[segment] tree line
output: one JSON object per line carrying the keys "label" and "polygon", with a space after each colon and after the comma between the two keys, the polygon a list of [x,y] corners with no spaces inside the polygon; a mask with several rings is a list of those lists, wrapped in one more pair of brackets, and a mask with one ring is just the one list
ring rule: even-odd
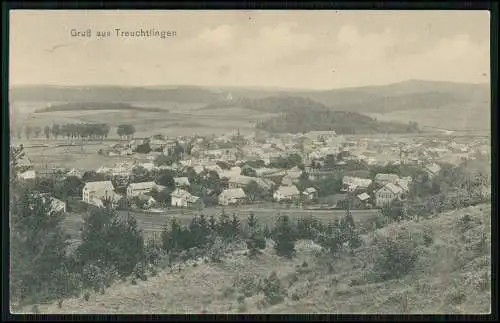
{"label": "tree line", "polygon": [[[24,127],[24,133],[22,125],[17,127],[16,128],[15,134],[18,139],[27,138],[25,139],[38,138],[43,133],[46,139],[52,138],[57,139],[61,137],[68,139],[80,139],[101,140],[107,138],[111,129],[110,125],[103,123],[81,123],[61,124],[55,123],[51,126],[47,125],[43,128],[39,126],[32,126],[28,125]],[[122,139],[125,138],[129,139],[136,131],[134,126],[129,124],[121,124],[117,126],[117,133]]]}

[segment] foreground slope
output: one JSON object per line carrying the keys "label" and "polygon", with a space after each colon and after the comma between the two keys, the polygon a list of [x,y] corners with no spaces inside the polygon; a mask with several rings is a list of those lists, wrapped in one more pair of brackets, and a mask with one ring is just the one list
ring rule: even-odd
{"label": "foreground slope", "polygon": [[[252,260],[244,255],[244,250],[228,252],[228,258],[217,264],[200,259],[197,263],[191,262],[182,265],[180,270],[175,266],[134,285],[129,282],[120,282],[106,290],[105,294],[93,294],[87,302],[83,298],[67,299],[60,310],[56,304],[38,306],[41,313],[272,313],[422,313],[426,314],[465,313],[490,313],[491,247],[491,204],[446,212],[435,218],[413,222],[396,223],[362,236],[364,244],[352,254],[347,252],[335,257],[321,251],[319,246],[307,241],[299,241],[296,245],[297,254],[294,259],[288,260],[276,256],[270,242],[268,247],[258,259]],[[372,280],[372,267],[381,253],[381,237],[402,233],[407,232],[418,245],[415,251],[420,255],[411,272],[399,279]],[[282,299],[274,304],[268,302],[258,287],[273,271],[277,273],[281,286],[280,291]]]}

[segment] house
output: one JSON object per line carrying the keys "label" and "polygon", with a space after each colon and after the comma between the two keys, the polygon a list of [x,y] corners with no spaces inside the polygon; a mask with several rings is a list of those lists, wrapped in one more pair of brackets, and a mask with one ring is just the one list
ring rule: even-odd
{"label": "house", "polygon": [[188,177],[176,177],[174,178],[175,186],[178,188],[185,189],[189,187],[190,185],[190,183]]}
{"label": "house", "polygon": [[296,186],[292,185],[288,186],[281,186],[274,192],[273,197],[276,201],[280,202],[281,201],[287,201],[299,198],[300,197],[300,193]]}
{"label": "house", "polygon": [[127,197],[129,198],[151,192],[155,187],[156,189],[156,183],[154,182],[142,182],[140,183],[132,183],[128,185],[127,190]]}
{"label": "house", "polygon": [[375,194],[376,200],[376,206],[381,207],[392,202],[397,199],[402,199],[403,193],[404,193],[403,189],[399,186],[392,183],[387,183],[387,184],[378,190],[377,190]]}
{"label": "house", "polygon": [[375,184],[379,185],[380,186],[384,186],[389,183],[396,184],[399,179],[399,176],[395,174],[386,174],[380,173],[375,176],[375,181],[374,179]]}
{"label": "house", "polygon": [[238,204],[242,203],[246,199],[246,195],[242,188],[236,188],[234,189],[227,189],[220,193],[218,199],[220,205],[225,205]]}
{"label": "house", "polygon": [[99,181],[95,182],[87,182],[84,187],[82,193],[82,200],[87,203],[94,204],[95,200],[98,199],[102,201],[108,198],[114,198],[115,193],[114,191],[114,187],[111,181]]}
{"label": "house", "polygon": [[291,186],[293,185],[293,181],[289,176],[285,175],[281,180],[281,185],[284,186]]}
{"label": "house", "polygon": [[344,176],[342,180],[342,191],[347,192],[353,192],[357,190],[365,190],[371,185],[372,181],[373,180],[349,176]]}
{"label": "house", "polygon": [[18,173],[18,178],[24,180],[31,180],[36,178],[37,176],[36,172],[33,170],[27,170],[27,171],[20,173]]}
{"label": "house", "polygon": [[399,179],[398,180],[396,184],[402,188],[404,192],[409,192],[410,188],[410,183],[411,185],[412,180],[411,176],[407,176],[409,177],[403,177]]}
{"label": "house", "polygon": [[61,212],[65,213],[66,211],[66,203],[58,199],[54,198],[50,198],[51,202],[51,206],[53,211],[57,212]]}
{"label": "house", "polygon": [[371,198],[370,195],[365,192],[356,196],[356,198],[360,205],[367,206],[370,201]]}
{"label": "house", "polygon": [[82,179],[84,174],[84,171],[73,168],[65,175],[67,176],[78,177],[76,178]]}
{"label": "house", "polygon": [[198,206],[203,204],[200,198],[192,195],[188,191],[178,188],[172,192],[171,195],[171,204],[172,206],[181,207],[192,207],[198,205]]}
{"label": "house", "polygon": [[424,167],[424,171],[427,173],[429,178],[431,178],[439,174],[441,167],[438,165],[434,163],[427,165]]}
{"label": "house", "polygon": [[313,200],[317,198],[318,196],[318,192],[314,187],[310,187],[306,189],[301,193],[304,195],[305,199],[309,200]]}

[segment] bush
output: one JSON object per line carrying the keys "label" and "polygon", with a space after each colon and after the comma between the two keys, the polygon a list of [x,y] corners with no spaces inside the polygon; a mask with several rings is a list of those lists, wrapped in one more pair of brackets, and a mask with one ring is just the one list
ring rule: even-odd
{"label": "bush", "polygon": [[284,300],[285,291],[275,271],[273,271],[268,278],[264,279],[262,287],[262,291],[264,294],[266,300],[269,304],[274,305],[280,303]]}
{"label": "bush", "polygon": [[433,234],[431,230],[425,230],[423,235],[424,245],[427,247],[431,246],[433,244],[434,240]]}
{"label": "bush", "polygon": [[377,278],[381,280],[396,279],[408,274],[414,268],[419,256],[417,249],[417,244],[406,230],[401,230],[395,235],[377,239],[377,247],[380,250],[377,257],[373,268],[373,272]]}

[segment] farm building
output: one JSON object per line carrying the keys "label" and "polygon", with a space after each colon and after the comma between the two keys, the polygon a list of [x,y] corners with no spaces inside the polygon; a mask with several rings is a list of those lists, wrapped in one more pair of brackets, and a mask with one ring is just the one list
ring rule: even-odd
{"label": "farm building", "polygon": [[96,182],[90,182],[86,183],[83,189],[82,196],[82,200],[87,203],[94,204],[96,198],[97,199],[104,200],[109,198],[113,199],[115,194],[113,185],[111,181],[100,181]]}
{"label": "farm building", "polygon": [[292,185],[290,186],[281,186],[274,192],[273,197],[276,201],[281,202],[279,201],[291,200],[300,198],[300,193],[296,186]]}
{"label": "farm building", "polygon": [[127,197],[131,197],[138,196],[142,194],[151,192],[156,186],[156,182],[142,182],[140,183],[132,183],[128,185],[127,190]]}
{"label": "farm building", "polygon": [[403,188],[399,186],[392,183],[388,183],[377,191],[376,192],[375,194],[376,198],[376,205],[380,207],[381,207],[392,202],[397,199],[401,199],[404,192]]}
{"label": "farm building", "polygon": [[181,207],[193,207],[201,205],[202,202],[200,198],[192,195],[188,191],[181,189],[175,189],[171,194],[171,204],[172,206]]}
{"label": "farm building", "polygon": [[242,188],[236,188],[234,189],[227,189],[225,190],[219,195],[218,200],[220,205],[226,205],[242,203],[246,199],[246,195]]}
{"label": "farm building", "polygon": [[305,199],[309,200],[313,200],[317,198],[318,196],[318,192],[314,187],[310,187],[306,189],[305,189],[302,194],[304,195]]}

